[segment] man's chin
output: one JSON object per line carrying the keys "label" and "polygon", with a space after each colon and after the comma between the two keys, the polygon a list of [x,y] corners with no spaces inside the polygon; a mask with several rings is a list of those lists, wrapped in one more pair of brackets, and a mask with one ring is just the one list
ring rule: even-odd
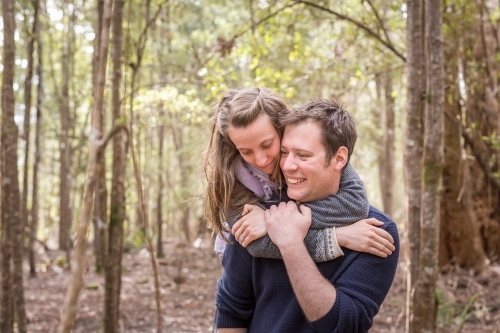
{"label": "man's chin", "polygon": [[301,193],[296,192],[298,191],[294,191],[289,189],[288,188],[287,193],[288,198],[289,198],[295,201],[302,202],[303,202],[304,195]]}

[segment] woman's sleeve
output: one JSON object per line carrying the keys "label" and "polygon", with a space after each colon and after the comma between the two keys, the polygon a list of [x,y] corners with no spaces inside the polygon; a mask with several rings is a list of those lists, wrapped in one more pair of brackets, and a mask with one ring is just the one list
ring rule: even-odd
{"label": "woman's sleeve", "polygon": [[343,171],[340,182],[338,192],[324,199],[305,203],[303,204],[312,210],[312,218],[311,229],[320,229],[334,226],[341,227],[349,225],[366,218],[370,207],[365,189],[361,180],[351,164],[348,164]]}
{"label": "woman's sleeve", "polygon": [[[332,260],[343,255],[343,253],[337,241],[335,231],[335,227],[328,227],[330,228],[316,229],[310,229],[305,237],[304,242],[312,258],[316,262],[322,262]],[[275,259],[282,259],[282,257],[279,249],[272,241],[268,235],[267,235],[250,243],[246,249],[252,256]],[[242,218],[241,213],[233,212],[229,212],[229,219],[230,223],[229,230],[231,229],[235,222]],[[263,209],[267,209],[267,207],[261,204],[256,204]]]}
{"label": "woman's sleeve", "polygon": [[[309,229],[304,242],[312,259],[316,262],[322,262],[332,260],[343,255],[343,253],[337,241],[335,231],[335,227],[319,229]],[[273,243],[268,235],[267,235],[250,243],[247,247],[248,252],[255,257],[260,257],[276,259],[282,259],[282,258],[279,248]]]}

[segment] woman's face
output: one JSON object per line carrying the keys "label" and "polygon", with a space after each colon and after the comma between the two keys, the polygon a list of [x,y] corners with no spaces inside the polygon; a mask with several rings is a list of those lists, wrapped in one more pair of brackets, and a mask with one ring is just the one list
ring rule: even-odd
{"label": "woman's face", "polygon": [[279,161],[280,155],[280,139],[279,134],[266,114],[261,114],[256,120],[246,127],[237,128],[230,126],[227,132],[230,139],[236,147],[243,159],[249,164],[258,168],[267,174],[271,174]]}

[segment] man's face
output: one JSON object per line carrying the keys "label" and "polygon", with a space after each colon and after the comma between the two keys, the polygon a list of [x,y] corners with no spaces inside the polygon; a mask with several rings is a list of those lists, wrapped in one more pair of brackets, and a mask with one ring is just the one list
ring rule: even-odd
{"label": "man's face", "polygon": [[337,192],[339,184],[341,171],[346,162],[338,162],[338,155],[347,150],[344,146],[332,158],[328,166],[326,162],[326,149],[321,140],[322,128],[315,122],[309,121],[293,125],[286,126],[281,144],[281,153],[280,165],[286,180],[288,188],[287,193],[290,198],[300,202],[308,202],[325,198]]}

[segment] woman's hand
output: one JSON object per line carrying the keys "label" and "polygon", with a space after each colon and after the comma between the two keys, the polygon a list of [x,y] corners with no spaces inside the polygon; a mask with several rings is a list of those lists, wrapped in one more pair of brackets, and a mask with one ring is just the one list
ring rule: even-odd
{"label": "woman's hand", "polygon": [[337,238],[339,245],[355,251],[370,253],[384,258],[392,254],[395,249],[393,237],[387,232],[376,226],[382,226],[384,223],[372,218],[359,221],[351,225],[344,227],[338,227],[335,229]]}
{"label": "woman's hand", "polygon": [[264,216],[264,210],[258,206],[250,205],[245,205],[242,213],[243,217],[237,222],[233,225],[232,229],[232,233],[237,241],[245,248],[253,241],[266,235],[267,235],[267,230],[265,225]]}

